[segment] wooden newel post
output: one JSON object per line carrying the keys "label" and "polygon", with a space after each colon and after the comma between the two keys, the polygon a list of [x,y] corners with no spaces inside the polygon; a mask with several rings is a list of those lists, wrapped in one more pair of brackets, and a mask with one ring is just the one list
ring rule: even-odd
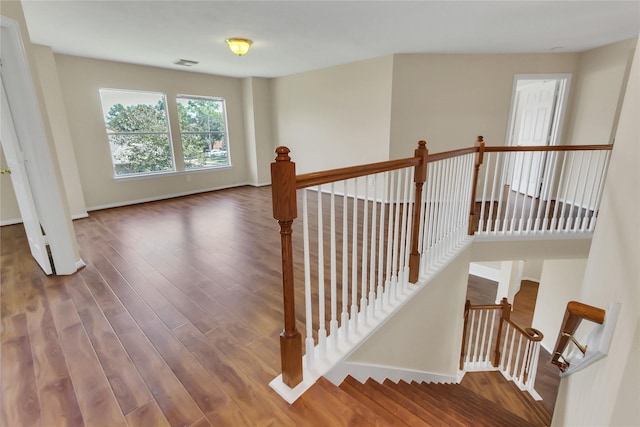
{"label": "wooden newel post", "polygon": [[282,259],[283,296],[284,304],[284,329],[280,336],[282,379],[284,383],[292,389],[302,381],[302,343],[301,334],[297,331],[295,323],[294,279],[293,272],[292,233],[293,220],[297,217],[296,180],[295,164],[287,154],[291,151],[286,147],[277,147],[276,152],[276,159],[271,165],[273,216],[278,222],[280,226]]}
{"label": "wooden newel post", "polygon": [[418,251],[419,240],[419,232],[422,203],[423,184],[426,180],[427,170],[427,161],[428,151],[426,147],[426,141],[421,140],[413,155],[422,159],[420,164],[415,167],[414,179],[415,185],[415,203],[413,209],[412,238],[411,243],[411,248],[409,264],[409,282],[414,283],[418,282],[420,255]]}
{"label": "wooden newel post", "polygon": [[477,221],[476,220],[476,201],[475,203],[477,185],[480,165],[483,163],[484,150],[485,144],[482,136],[478,136],[475,145],[478,149],[476,156],[474,167],[473,175],[473,179],[471,193],[470,210],[468,230],[468,235],[473,235],[476,230]]}
{"label": "wooden newel post", "polygon": [[504,322],[510,320],[511,306],[508,302],[506,297],[501,300],[500,304],[502,307],[501,312],[501,316],[498,329],[497,337],[493,363],[494,367],[498,367],[500,360],[501,353],[500,352],[500,346],[501,338],[503,327]]}

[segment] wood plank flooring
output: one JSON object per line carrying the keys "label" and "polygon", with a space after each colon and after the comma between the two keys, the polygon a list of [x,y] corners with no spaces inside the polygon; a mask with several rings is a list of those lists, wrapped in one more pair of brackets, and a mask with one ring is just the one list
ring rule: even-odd
{"label": "wood plank flooring", "polygon": [[[22,225],[0,227],[1,371],[2,426],[233,426],[368,425],[377,423],[357,405],[345,404],[327,388],[318,385],[290,406],[267,385],[280,369],[278,338],[282,325],[279,233],[276,221],[272,219],[270,188],[243,187],[164,201],[93,212],[89,218],[74,221],[81,256],[88,265],[74,276],[46,277],[31,258]],[[297,295],[298,312],[303,314],[301,293]]]}

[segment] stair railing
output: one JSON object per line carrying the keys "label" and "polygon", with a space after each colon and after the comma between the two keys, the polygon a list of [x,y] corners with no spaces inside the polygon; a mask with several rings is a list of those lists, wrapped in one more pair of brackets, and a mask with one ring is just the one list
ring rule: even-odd
{"label": "stair railing", "polygon": [[463,338],[460,362],[460,370],[465,371],[484,371],[499,370],[505,378],[514,382],[520,389],[528,392],[536,399],[541,399],[534,388],[540,350],[540,344],[543,338],[543,333],[533,328],[522,328],[510,319],[511,305],[504,297],[500,304],[490,305],[471,305],[470,301],[466,301]]}
{"label": "stair railing", "polygon": [[476,230],[479,235],[570,233],[593,232],[602,193],[612,145],[548,146],[519,146],[485,147],[481,140],[478,150],[476,169],[480,169],[474,188],[478,187],[478,197],[472,199],[470,218],[470,234]]}
{"label": "stair railing", "polygon": [[[281,383],[292,389],[304,381],[303,372],[314,371],[311,379],[324,369],[328,360],[347,351],[405,298],[411,290],[410,283],[424,282],[463,248],[474,234],[483,235],[539,234],[553,232],[591,233],[594,229],[611,146],[499,147],[486,147],[481,135],[473,147],[429,155],[425,142],[421,140],[413,156],[409,158],[301,175],[297,175],[287,147],[278,147],[275,162],[271,164],[272,180],[273,214],[280,226],[282,252],[284,329],[280,337],[282,370]],[[303,289],[305,342],[303,358],[302,335],[296,325],[295,294]],[[532,340],[531,331],[521,330],[504,318],[499,324]],[[294,270],[302,270],[305,284],[295,285]],[[525,364],[526,375],[514,375],[524,384],[532,373]],[[294,230],[303,236],[301,244],[292,240]],[[300,213],[303,217],[302,224],[293,222]],[[542,183],[539,188],[532,185],[539,177]],[[527,354],[538,354],[527,347]]]}
{"label": "stair railing", "polygon": [[[287,147],[278,147],[276,160],[272,165],[273,216],[280,224],[282,255],[285,328],[281,335],[282,382],[292,389],[303,381],[303,371],[320,371],[329,353],[335,353],[356,340],[371,324],[370,320],[389,308],[406,291],[409,281],[417,282],[419,261],[417,233],[426,169],[427,143],[421,140],[414,157],[297,176]],[[302,218],[305,315],[305,355],[303,364],[301,335],[296,326],[294,278],[293,223],[298,214],[298,195],[302,201]]]}

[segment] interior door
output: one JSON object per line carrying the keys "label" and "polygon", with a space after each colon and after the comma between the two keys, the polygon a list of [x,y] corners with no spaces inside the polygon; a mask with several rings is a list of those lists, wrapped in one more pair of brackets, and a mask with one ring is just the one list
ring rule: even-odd
{"label": "interior door", "polygon": [[[517,126],[514,131],[516,137],[514,143],[519,146],[548,146],[553,121],[558,87],[558,80],[541,80],[532,82],[518,89],[518,105]],[[515,159],[515,165],[511,189],[532,197],[536,197],[540,195],[542,176],[545,163],[546,153],[525,152],[516,154]]]}
{"label": "interior door", "polygon": [[9,106],[5,93],[4,81],[0,78],[1,107],[0,140],[8,165],[11,171],[10,176],[19,207],[32,255],[46,274],[52,274],[52,266],[48,255],[45,236],[43,235],[24,162],[24,157],[22,153]]}

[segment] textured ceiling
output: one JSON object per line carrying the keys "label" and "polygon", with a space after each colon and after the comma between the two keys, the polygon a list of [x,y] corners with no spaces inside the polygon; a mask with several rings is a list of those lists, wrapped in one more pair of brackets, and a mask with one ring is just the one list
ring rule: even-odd
{"label": "textured ceiling", "polygon": [[[41,1],[23,0],[23,7],[32,42],[53,47],[54,52],[102,59],[238,77],[276,77],[396,53],[508,53],[577,52],[638,36],[640,25],[640,1],[278,1]],[[230,37],[246,37],[254,41],[251,51],[243,58],[232,55],[223,41]],[[189,69],[172,64],[181,58],[200,62]]]}

